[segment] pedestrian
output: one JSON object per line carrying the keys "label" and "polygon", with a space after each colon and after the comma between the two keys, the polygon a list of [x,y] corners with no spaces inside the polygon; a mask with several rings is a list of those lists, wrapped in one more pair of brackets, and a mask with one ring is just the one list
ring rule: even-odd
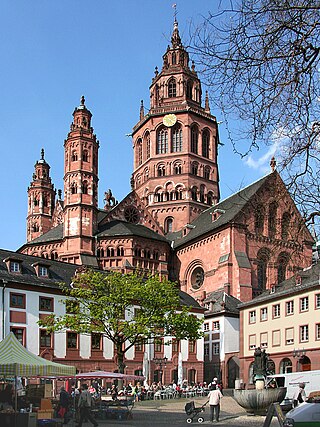
{"label": "pedestrian", "polygon": [[295,408],[296,406],[297,408],[298,404],[305,402],[307,398],[306,395],[305,388],[305,384],[300,382],[299,387],[295,392],[293,396],[293,404]]}
{"label": "pedestrian", "polygon": [[213,422],[214,416],[215,414],[215,419],[218,423],[219,419],[220,411],[220,401],[223,396],[220,390],[216,385],[212,385],[211,389],[208,396],[210,408],[210,421]]}
{"label": "pedestrian", "polygon": [[68,423],[68,418],[67,414],[68,414],[70,400],[68,392],[67,392],[63,386],[60,388],[59,403],[59,408],[58,415],[62,418],[64,419],[63,425]]}
{"label": "pedestrian", "polygon": [[89,420],[95,427],[99,426],[98,425],[97,421],[94,419],[91,413],[92,401],[92,396],[90,392],[88,390],[88,385],[83,383],[81,387],[82,391],[79,398],[78,405],[78,406],[80,410],[80,415],[79,422],[77,426],[78,427],[82,427],[82,424],[84,420],[85,419]]}

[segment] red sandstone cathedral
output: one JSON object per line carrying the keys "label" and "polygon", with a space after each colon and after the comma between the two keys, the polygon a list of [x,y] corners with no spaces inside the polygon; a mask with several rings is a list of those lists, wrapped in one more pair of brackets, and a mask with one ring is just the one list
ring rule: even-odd
{"label": "red sandstone cathedral", "polygon": [[119,270],[127,272],[137,269],[177,281],[182,290],[193,296],[201,305],[205,305],[211,293],[219,290],[242,301],[246,301],[291,276],[297,271],[311,264],[313,240],[275,168],[273,159],[271,173],[224,200],[220,201],[218,159],[219,138],[216,119],[210,112],[208,96],[203,96],[201,85],[193,61],[190,66],[189,56],[180,39],[177,22],[175,21],[170,45],[164,54],[161,72],[156,68],[150,87],[150,110],[145,115],[143,103],[140,108],[140,117],[132,132],[134,156],[134,165],[131,180],[131,192],[120,202],[116,201],[110,190],[105,193],[105,207],[98,207],[98,176],[99,144],[92,126],[92,114],[86,106],[84,97],[74,111],[72,124],[64,144],[64,190],[58,192],[58,198],[50,176],[50,167],[44,157],[44,150],[35,165],[35,170],[28,191],[27,242],[18,250],[22,253],[70,263],[87,265],[105,270]]}

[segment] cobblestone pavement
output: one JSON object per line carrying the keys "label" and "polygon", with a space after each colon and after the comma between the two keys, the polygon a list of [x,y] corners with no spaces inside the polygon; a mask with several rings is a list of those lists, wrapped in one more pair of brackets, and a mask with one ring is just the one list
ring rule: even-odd
{"label": "cobblestone pavement", "polygon": [[[130,427],[134,426],[145,427],[186,426],[191,425],[186,423],[186,415],[184,409],[185,404],[192,399],[183,399],[163,400],[150,400],[136,403],[133,409],[133,419],[129,420],[99,420],[99,427],[115,426]],[[230,396],[226,396],[222,398],[221,407],[220,422],[211,424],[209,421],[209,408],[207,404],[206,409],[203,414],[205,421],[202,425],[216,425],[220,427],[263,427],[265,416],[253,416],[247,415],[245,411]],[[206,398],[194,398],[196,408],[205,403]],[[276,418],[273,419],[270,427],[280,427]],[[91,426],[91,423],[83,423],[83,427]],[[200,425],[194,418],[193,426]],[[68,422],[68,427],[73,427],[72,422]]]}

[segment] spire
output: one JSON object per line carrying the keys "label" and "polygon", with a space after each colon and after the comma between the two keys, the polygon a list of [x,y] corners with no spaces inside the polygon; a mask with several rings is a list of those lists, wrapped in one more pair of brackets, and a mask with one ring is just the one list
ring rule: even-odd
{"label": "spire", "polygon": [[141,100],[140,111],[140,119],[141,121],[144,117],[144,107],[143,100]]}
{"label": "spire", "polygon": [[274,156],[271,158],[270,165],[272,172],[274,172],[276,168],[276,161]]}
{"label": "spire", "polygon": [[175,17],[173,33],[171,39],[172,47],[174,48],[182,46],[182,44],[181,39],[179,34],[178,23],[176,19]]}
{"label": "spire", "polygon": [[210,113],[210,107],[209,102],[208,91],[206,91],[205,100],[205,111],[209,113]]}

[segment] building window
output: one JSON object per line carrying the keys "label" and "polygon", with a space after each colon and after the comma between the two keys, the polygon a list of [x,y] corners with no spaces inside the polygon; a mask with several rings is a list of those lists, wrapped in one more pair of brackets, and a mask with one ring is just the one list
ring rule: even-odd
{"label": "building window", "polygon": [[198,136],[199,132],[198,131],[198,127],[194,125],[191,129],[191,152],[195,154],[198,154]]}
{"label": "building window", "polygon": [[264,223],[264,207],[260,204],[256,206],[255,213],[255,231],[257,234],[261,234],[263,233]]}
{"label": "building window", "polygon": [[146,143],[146,157],[147,159],[150,158],[151,149],[150,142],[150,135],[148,132],[145,137]]}
{"label": "building window", "polygon": [[258,289],[260,290],[264,290],[266,289],[267,279],[267,268],[270,256],[270,253],[268,249],[263,248],[261,249],[260,249],[257,255],[257,271]]}
{"label": "building window", "polygon": [[256,311],[254,310],[255,311],[250,311],[249,314],[249,323],[251,324],[256,322]]}
{"label": "building window", "polygon": [[41,329],[40,332],[40,347],[43,348],[52,348],[52,334],[46,330],[45,329]]}
{"label": "building window", "polygon": [[288,254],[284,253],[281,253],[278,258],[278,263],[277,274],[278,284],[286,280],[286,274],[289,258]]}
{"label": "building window", "polygon": [[182,169],[181,164],[176,164],[174,167],[174,173],[177,175],[182,173]]}
{"label": "building window", "polygon": [[264,332],[260,334],[260,347],[263,348],[267,348],[268,346],[268,336],[267,332]]}
{"label": "building window", "polygon": [[315,307],[316,309],[320,309],[320,294],[316,294],[315,297]]}
{"label": "building window", "polygon": [[315,339],[318,340],[320,340],[320,323],[319,323],[315,325],[316,329],[316,335]]}
{"label": "building window", "polygon": [[204,130],[202,134],[202,156],[206,158],[209,158],[209,150],[210,136],[208,131],[206,130]]}
{"label": "building window", "polygon": [[302,325],[304,326],[300,326],[300,342],[307,342],[309,339],[309,329],[308,325]]}
{"label": "building window", "polygon": [[196,342],[193,340],[189,340],[189,353],[195,353],[196,349]]}
{"label": "building window", "polygon": [[198,174],[198,164],[195,162],[194,161],[191,165],[191,174],[197,176]]}
{"label": "building window", "polygon": [[307,311],[308,311],[309,307],[309,301],[308,297],[302,297],[304,298],[300,298],[300,312]]}
{"label": "building window", "polygon": [[78,334],[75,332],[67,332],[67,349],[77,349],[78,347]]}
{"label": "building window", "polygon": [[220,331],[220,322],[218,321],[213,321],[213,331]]}
{"label": "building window", "polygon": [[174,78],[172,78],[169,80],[168,87],[168,97],[171,98],[176,97],[176,82]]}
{"label": "building window", "polygon": [[77,194],[77,185],[74,181],[71,185],[71,194]]}
{"label": "building window", "polygon": [[268,318],[268,311],[267,307],[265,307],[261,309],[261,321],[266,321]]}
{"label": "building window", "polygon": [[136,342],[135,345],[135,352],[143,352],[144,350],[144,341],[142,340],[140,340]]}
{"label": "building window", "polygon": [[290,226],[290,222],[291,216],[289,212],[285,212],[282,216],[281,227],[281,239],[283,240],[287,240],[288,238],[289,230]]}
{"label": "building window", "polygon": [[204,169],[204,179],[209,180],[210,178],[210,167],[206,166]]}
{"label": "building window", "polygon": [[40,296],[39,299],[39,310],[42,311],[48,311],[53,312],[53,302],[54,302],[53,298],[43,297]]}
{"label": "building window", "polygon": [[209,331],[209,323],[204,323],[204,331]]}
{"label": "building window", "polygon": [[220,343],[213,343],[212,350],[213,348],[213,355],[219,355],[220,353]]}
{"label": "building window", "polygon": [[277,304],[273,305],[273,318],[277,318],[280,317],[280,304]]}
{"label": "building window", "polygon": [[165,220],[165,232],[167,233],[171,233],[173,229],[173,218],[170,217]]}
{"label": "building window", "polygon": [[82,194],[88,194],[88,183],[87,181],[83,181],[82,184],[81,189],[82,187]]}
{"label": "building window", "polygon": [[45,266],[43,266],[39,265],[38,272],[39,276],[40,276],[44,277],[43,276],[47,277],[48,275],[48,268]]}
{"label": "building window", "polygon": [[290,315],[294,314],[294,302],[292,299],[291,301],[287,301],[286,304],[286,315]]}
{"label": "building window", "polygon": [[191,100],[192,100],[192,97],[193,85],[192,81],[189,80],[187,83],[186,90],[186,97]]}
{"label": "building window", "polygon": [[181,152],[182,150],[182,129],[178,128],[174,128],[172,132],[172,152]]}
{"label": "building window", "polygon": [[209,355],[209,344],[205,344],[204,347],[204,356],[208,357]]}
{"label": "building window", "polygon": [[20,263],[16,261],[10,261],[10,272],[17,273],[15,272],[20,272]]}
{"label": "building window", "polygon": [[159,130],[157,136],[157,154],[164,154],[168,152],[168,131],[165,129],[163,128]]}
{"label": "building window", "polygon": [[72,153],[71,160],[73,161],[77,161],[78,160],[78,156],[76,151],[73,151]]}
{"label": "building window", "polygon": [[255,349],[256,347],[256,335],[249,335],[249,350]]}
{"label": "building window", "polygon": [[172,351],[173,353],[177,353],[179,352],[180,342],[179,340],[175,339],[173,339],[172,344]]}
{"label": "building window", "polygon": [[84,150],[82,154],[82,159],[84,162],[88,162],[88,151],[86,150]]}
{"label": "building window", "polygon": [[192,187],[191,192],[191,198],[193,201],[197,201],[197,187]]}
{"label": "building window", "polygon": [[20,328],[12,327],[11,330],[19,342],[24,346],[25,346],[25,330],[24,328]]}
{"label": "building window", "polygon": [[294,328],[287,328],[285,332],[286,340],[286,345],[290,345],[294,344]]}
{"label": "building window", "polygon": [[25,294],[11,293],[10,294],[10,307],[25,309],[26,307],[26,296]]}
{"label": "building window", "polygon": [[142,164],[142,141],[140,138],[137,143],[137,158],[138,166]]}
{"label": "building window", "polygon": [[100,333],[91,333],[91,349],[94,350],[101,350],[102,348],[102,334]]}

